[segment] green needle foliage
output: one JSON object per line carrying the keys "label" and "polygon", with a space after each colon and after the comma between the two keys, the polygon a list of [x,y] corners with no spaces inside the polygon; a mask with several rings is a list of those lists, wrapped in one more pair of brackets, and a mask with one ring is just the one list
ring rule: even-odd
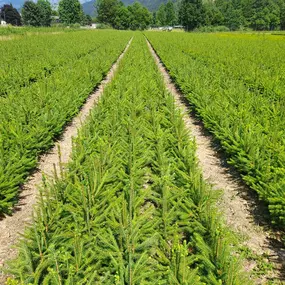
{"label": "green needle foliage", "polygon": [[136,34],[131,46],[120,64],[119,69],[113,81],[104,91],[103,97],[90,115],[88,121],[75,140],[72,158],[67,171],[53,184],[46,183],[44,188],[33,224],[26,232],[19,246],[20,252],[18,258],[11,263],[10,270],[19,282],[35,284],[186,284],[197,284],[250,284],[240,271],[238,259],[235,254],[232,237],[223,225],[214,206],[216,201],[210,188],[202,179],[195,157],[195,143],[190,140],[179,111],[175,108],[174,99],[165,89],[163,81],[142,34]]}
{"label": "green needle foliage", "polygon": [[[0,213],[11,213],[13,205],[17,202],[19,186],[24,182],[26,177],[37,166],[37,158],[39,154],[49,149],[53,144],[54,139],[62,133],[63,128],[79,110],[90,93],[94,90],[94,86],[98,85],[125,47],[131,35],[130,33],[100,32],[88,32],[78,33],[69,33],[62,35],[35,36],[24,40],[25,46],[20,46],[21,53],[16,55],[10,46],[1,44],[0,51],[12,50],[1,62],[5,69],[9,69],[13,62],[19,63],[1,79],[0,104],[1,108],[0,113]],[[32,69],[27,72],[28,78],[22,76],[29,68],[30,61],[29,57],[20,57],[26,49],[36,50],[39,60],[36,65],[32,59]],[[36,45],[43,46],[48,43],[55,45],[54,49],[41,51]],[[15,40],[12,45],[21,44],[22,40]],[[60,54],[52,53],[61,50]]]}
{"label": "green needle foliage", "polygon": [[282,227],[285,225],[285,180],[284,131],[285,127],[284,122],[285,66],[283,62],[285,43],[284,39],[272,35],[222,34],[213,35],[189,34],[163,34],[146,33],[149,39],[163,61],[173,78],[202,120],[206,128],[212,132],[228,155],[228,162],[235,166],[247,184],[258,193],[260,199],[267,203],[272,218],[272,222]]}

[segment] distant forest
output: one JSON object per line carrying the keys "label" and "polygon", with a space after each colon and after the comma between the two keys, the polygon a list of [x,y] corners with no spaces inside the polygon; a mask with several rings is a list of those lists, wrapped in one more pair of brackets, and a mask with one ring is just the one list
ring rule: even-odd
{"label": "distant forest", "polygon": [[[162,1],[152,1],[152,8],[160,2],[160,4],[157,10],[152,12],[152,17],[151,26],[167,26],[180,25],[184,26],[186,30],[191,30],[203,27],[225,27],[230,30],[242,30],[246,29],[261,30],[272,30],[285,29],[285,0],[224,0],[208,1],[196,0]],[[122,13],[122,9],[127,9],[123,3],[128,4],[135,1],[129,0],[122,1],[116,0],[98,0],[97,8],[101,5],[108,3],[107,9],[113,9],[114,14],[110,19],[115,18],[119,21],[120,15],[124,15],[124,21],[127,13]],[[139,1],[149,9],[150,0],[143,0]],[[114,26],[112,20],[107,20],[105,22]],[[100,15],[97,16],[100,20]]]}
{"label": "distant forest", "polygon": [[[26,1],[22,7],[21,16],[13,6],[13,2],[17,0],[12,0],[10,4],[3,5],[0,14],[0,18],[13,25],[22,25],[47,26],[51,24],[51,16],[59,15],[60,23],[72,24],[77,23],[83,25],[89,24],[93,21],[108,25],[116,29],[145,29],[149,27],[155,27],[179,25],[190,31],[195,29],[209,31],[212,29],[221,30],[245,30],[250,29],[259,31],[266,30],[285,30],[285,0],[189,0],[142,0],[138,1],[132,0],[101,0],[86,2],[82,6],[78,0],[59,0],[58,11],[52,11],[53,8],[47,0],[39,0],[35,3],[31,1]],[[69,10],[69,7],[77,7],[74,9]]]}

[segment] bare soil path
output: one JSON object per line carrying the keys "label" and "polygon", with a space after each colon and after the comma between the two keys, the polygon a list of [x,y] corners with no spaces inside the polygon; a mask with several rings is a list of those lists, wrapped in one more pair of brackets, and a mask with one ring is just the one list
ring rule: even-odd
{"label": "bare soil path", "polygon": [[[262,257],[262,264],[266,267],[270,261],[272,264],[273,268],[269,273],[265,271],[264,276],[253,277],[255,284],[269,284],[270,281],[274,280],[274,284],[284,284],[285,278],[284,272],[285,260],[285,250],[284,245],[280,240],[279,233],[272,230],[264,217],[264,213],[267,213],[267,209],[258,202],[257,198],[251,191],[242,181],[240,177],[227,165],[226,161],[213,141],[213,137],[207,133],[202,124],[194,116],[182,93],[176,87],[172,81],[169,74],[158,56],[152,47],[149,41],[147,41],[150,50],[164,78],[165,84],[169,92],[174,96],[176,104],[182,111],[184,121],[189,131],[190,135],[194,137],[197,145],[197,155],[204,178],[213,186],[213,189],[224,190],[223,195],[219,202],[219,208],[225,218],[226,222],[238,235],[244,241],[243,245],[250,249],[254,255]],[[254,259],[248,261],[244,266],[246,271],[253,276],[253,271],[257,270],[258,262]]]}
{"label": "bare soil path", "polygon": [[[43,174],[47,176],[53,177],[55,168],[57,173],[60,173],[60,160],[63,165],[68,162],[72,151],[72,138],[76,137],[78,128],[80,128],[103,93],[105,86],[112,80],[120,62],[130,45],[132,40],[132,38],[128,43],[125,49],[114,64],[105,78],[101,83],[93,94],[89,96],[79,113],[65,129],[59,141],[57,141],[55,146],[46,154],[40,157],[38,168],[23,186],[20,195],[19,203],[18,203],[12,216],[0,217],[0,284],[5,284],[6,276],[1,271],[1,267],[3,268],[5,261],[15,258],[17,254],[17,250],[13,246],[17,242],[20,233],[23,233],[26,226],[31,221],[32,217],[33,208],[37,200],[38,188],[41,185]],[[58,148],[61,154],[59,159]]]}

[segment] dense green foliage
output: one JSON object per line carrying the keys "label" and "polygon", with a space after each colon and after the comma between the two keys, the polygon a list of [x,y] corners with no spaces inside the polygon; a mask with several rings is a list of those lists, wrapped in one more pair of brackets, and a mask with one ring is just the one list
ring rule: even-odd
{"label": "dense green foliage", "polygon": [[242,0],[238,1],[234,0],[228,0],[206,1],[205,0],[202,6],[202,1],[194,0],[181,0],[179,5],[180,7],[179,13],[180,23],[184,25],[186,29],[191,29],[202,26],[225,26],[232,30],[235,30],[247,28],[251,28],[255,30],[267,30],[284,29],[285,15],[285,0],[261,0],[257,1],[251,0]]}
{"label": "dense green foliage", "polygon": [[[285,29],[285,0],[262,0],[258,1],[250,0],[222,0],[212,1],[208,0],[204,1],[198,0],[170,0],[166,1],[160,1],[160,6],[155,9],[153,25],[156,26],[171,26],[176,24],[183,25],[186,30],[192,30],[200,27],[209,26],[209,28],[204,30],[206,31],[216,30],[212,26],[224,26],[231,30],[245,29],[264,30],[268,30]],[[149,3],[144,3],[147,1],[139,1],[144,5],[149,7]],[[167,14],[172,16],[169,18]],[[175,13],[173,14],[173,7]]]}
{"label": "dense green foliage", "polygon": [[171,0],[170,0],[165,4],[161,4],[158,10],[155,14],[155,19],[154,24],[157,26],[172,26],[176,24],[177,22],[175,9],[174,4]]}
{"label": "dense green foliage", "polygon": [[81,23],[81,22],[83,19],[83,12],[82,7],[79,1],[77,0],[60,0],[58,10],[60,18],[60,20],[64,23],[68,24],[68,25],[77,23]]}
{"label": "dense green foliage", "polygon": [[224,23],[232,29],[236,29],[242,26],[248,27],[252,28],[256,30],[272,30],[280,27],[280,22],[282,17],[281,12],[282,6],[285,5],[285,0],[265,0],[255,1],[251,0],[237,1],[231,1],[228,3],[218,0],[217,6],[224,16]]}
{"label": "dense green foliage", "polygon": [[83,18],[81,24],[84,26],[88,26],[89,25],[90,26],[91,25],[93,21],[91,16],[89,15],[83,15]]}
{"label": "dense green foliage", "polygon": [[4,6],[0,8],[0,20],[2,20],[6,21],[7,24],[10,24],[14,26],[21,26],[22,23],[20,14],[19,13],[12,5],[2,5]]}
{"label": "dense green foliage", "polygon": [[[264,30],[272,30],[285,29],[285,0],[264,0],[260,1],[246,0],[242,0],[238,1],[234,0],[201,1],[201,0],[167,0],[162,1],[154,1],[153,5],[156,7],[154,11],[152,25],[155,26],[164,26],[183,25],[187,31],[206,26],[210,27],[204,31],[216,30],[212,26],[224,26],[231,30],[245,29]],[[101,17],[101,13],[99,13],[99,21],[103,20],[103,23],[108,23],[117,28],[130,28],[125,23],[129,16],[129,14],[125,8],[119,12],[112,8],[127,5],[134,5],[134,1],[104,0],[98,0],[96,5],[101,4],[106,7],[105,17]],[[119,25],[114,22],[117,14],[119,18],[122,14],[122,19]],[[138,1],[143,5],[150,8],[150,3],[147,1]],[[108,13],[112,11],[111,16],[107,17]]]}
{"label": "dense green foliage", "polygon": [[[51,74],[63,65],[81,58],[96,50],[100,46],[106,43],[111,39],[107,38],[104,41],[104,34],[98,33],[99,41],[95,45],[93,36],[87,39],[88,34],[77,33],[71,36],[67,33],[63,33],[59,35],[40,35],[36,37],[30,37],[20,38],[10,42],[5,41],[1,43],[0,50],[1,61],[0,76],[0,97],[4,97],[10,94],[17,94],[23,87],[27,87],[42,79],[48,78]],[[66,46],[75,46],[77,35],[80,39],[84,39],[85,43],[72,48],[67,49]],[[56,33],[62,30],[52,29],[50,31]],[[31,32],[34,30],[30,29],[27,31]],[[34,31],[40,31],[42,30],[36,29]],[[43,30],[48,32],[49,30]],[[11,70],[11,64],[13,67]]]}
{"label": "dense green foliage", "polygon": [[[57,11],[53,11],[50,2],[47,0],[38,0],[37,3],[30,1],[25,2],[22,10],[23,20],[25,25],[34,26],[45,26],[47,27],[51,25],[52,19],[52,15],[57,14]],[[60,17],[60,22],[66,25],[77,24],[89,25],[91,21],[91,18],[83,13],[82,6],[78,0],[60,0],[58,8],[58,14]]]}
{"label": "dense green foliage", "polygon": [[285,67],[283,59],[285,55],[285,37],[269,35],[223,34],[215,35],[146,33],[175,81],[179,86],[189,101],[194,107],[208,129],[212,131],[228,155],[228,161],[238,169],[244,180],[251,188],[258,192],[260,199],[267,202],[273,221],[281,226],[285,226],[285,143],[284,139],[285,97]]}
{"label": "dense green foliage", "polygon": [[53,143],[53,139],[61,133],[64,126],[77,112],[89,94],[102,79],[126,44],[130,37],[129,33],[101,32],[91,32],[65,33],[58,35],[28,36],[22,39],[1,43],[0,50],[1,62],[0,60],[1,86],[0,107],[0,212],[10,212],[17,199],[18,188],[30,171],[34,169],[37,163],[37,156],[42,152],[50,148]]}
{"label": "dense green foliage", "polygon": [[51,24],[52,9],[51,6],[50,2],[47,0],[38,0],[37,2],[38,8],[39,6],[40,20],[40,26],[50,26]]}
{"label": "dense green foliage", "polygon": [[236,257],[231,254],[233,250],[231,236],[221,224],[215,208],[214,193],[202,179],[195,157],[195,143],[190,139],[184,125],[182,117],[175,106],[173,97],[166,92],[163,80],[141,34],[137,34],[124,58],[114,79],[104,92],[102,99],[94,109],[86,125],[80,130],[78,138],[74,142],[73,156],[66,173],[62,173],[52,186],[47,183],[41,193],[41,201],[34,223],[26,233],[24,239],[20,244],[20,253],[18,259],[11,264],[11,271],[22,283],[43,284],[187,284],[192,285],[249,284],[240,273]]}
{"label": "dense green foliage", "polygon": [[34,27],[42,26],[49,27],[51,23],[52,10],[50,2],[47,0],[38,0],[36,4],[32,1],[27,1],[25,2],[21,12],[22,12],[23,21],[25,25],[30,26],[36,26]]}
{"label": "dense green foliage", "polygon": [[[195,27],[210,26],[225,26],[231,30],[242,30],[246,29],[263,30],[272,30],[285,29],[285,0],[218,0],[214,1],[208,0],[203,1],[202,9],[196,9],[197,3],[200,7],[199,0],[139,0],[138,2],[154,13],[154,18],[160,13],[159,21],[154,20],[153,25],[158,26],[180,25],[184,23],[186,28],[194,25]],[[100,2],[105,2],[107,8],[112,9],[114,3],[118,4],[120,3],[126,6],[132,5],[137,1],[133,0],[100,0],[83,3],[83,9],[84,13],[97,17],[96,8]],[[169,5],[174,5],[175,11],[175,20],[173,25],[169,19],[165,23],[165,9],[168,3],[172,3]],[[103,23],[114,21],[115,17],[105,18]],[[72,12],[73,2],[69,6],[70,12]],[[84,16],[78,23],[84,23]],[[120,29],[126,25],[121,24]],[[181,5],[186,8],[181,10]]]}
{"label": "dense green foliage", "polygon": [[119,8],[119,1],[117,0],[100,0],[96,2],[96,7],[98,16],[97,17],[98,21],[101,23],[107,24],[114,25],[117,12],[117,11]]}
{"label": "dense green foliage", "polygon": [[143,6],[139,2],[135,2],[134,4],[127,7],[121,2],[117,0],[98,0],[96,6],[98,15],[97,18],[100,23],[107,24],[117,29],[145,30],[150,24],[152,20],[152,16],[150,12]]}
{"label": "dense green foliage", "polygon": [[[209,26],[209,28],[204,30],[206,31],[216,30],[212,27],[218,26],[219,27],[224,26],[231,30],[245,29],[264,30],[268,30],[285,29],[285,0],[264,0],[260,1],[246,0],[237,1],[233,0],[203,1],[199,0],[170,0],[168,1],[160,1],[153,3],[156,7],[152,24],[154,26],[171,26],[179,24],[184,26],[186,30],[193,30],[193,29],[205,26]],[[118,0],[99,0],[107,3],[111,2],[116,5],[120,5]],[[151,4],[146,1],[139,1],[148,8]],[[131,5],[135,1],[122,1],[127,5]],[[113,7],[109,3],[107,7]],[[160,2],[160,6],[157,6],[158,2]],[[127,18],[124,13],[123,18]],[[125,25],[121,25],[120,27],[125,27]],[[110,19],[116,19],[114,17]]]}
{"label": "dense green foliage", "polygon": [[182,0],[179,7],[179,21],[184,27],[187,31],[192,30],[200,26],[204,21],[204,11],[203,7],[202,0]]}
{"label": "dense green foliage", "polygon": [[40,10],[39,6],[35,3],[32,1],[26,1],[23,6],[22,10],[21,11],[24,25],[31,26],[39,26],[41,25]]}

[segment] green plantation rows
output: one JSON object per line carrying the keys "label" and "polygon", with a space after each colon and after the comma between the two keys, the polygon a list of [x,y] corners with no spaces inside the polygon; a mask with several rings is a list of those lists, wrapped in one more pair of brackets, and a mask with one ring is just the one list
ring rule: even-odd
{"label": "green plantation rows", "polygon": [[179,39],[177,42],[177,34],[167,34],[167,41],[171,46],[171,50],[177,50],[185,55],[185,58],[189,57],[190,59],[198,62],[210,68],[215,68],[215,71],[222,75],[222,79],[229,77],[234,80],[244,84],[253,94],[270,97],[273,101],[284,95],[285,89],[285,63],[281,59],[285,57],[285,38],[276,36],[269,35],[225,34],[195,34],[190,40],[188,34],[179,35]]}
{"label": "green plantation rows", "polygon": [[15,95],[19,93],[21,88],[31,85],[41,79],[49,77],[53,73],[59,68],[66,64],[70,64],[89,54],[95,54],[96,50],[103,46],[110,45],[115,33],[97,32],[78,32],[68,33],[58,32],[59,34],[28,36],[10,41],[2,41],[0,47],[0,96],[8,96],[10,93]]}
{"label": "green plantation rows", "polygon": [[273,222],[285,226],[285,119],[285,62],[281,60],[285,57],[285,39],[274,36],[226,35],[193,35],[163,34],[146,33],[149,39],[168,69],[171,75],[186,97],[194,107],[208,129],[212,131],[227,153],[229,162],[237,168],[248,185],[258,192],[260,198],[268,203]]}
{"label": "green plantation rows", "polygon": [[230,239],[232,237],[222,225],[215,209],[215,197],[210,188],[203,180],[195,158],[195,144],[189,137],[180,113],[175,107],[173,97],[166,92],[163,80],[148,49],[145,39],[141,34],[136,34],[130,47],[120,64],[115,78],[105,90],[102,98],[91,114],[86,124],[80,131],[74,143],[73,153],[68,172],[64,174],[51,185],[47,182],[42,192],[42,197],[34,223],[27,231],[21,244],[19,258],[13,262],[10,268],[16,279],[24,284],[135,284],[216,284],[249,284],[240,272],[236,258],[231,252],[234,248]]}
{"label": "green plantation rows", "polygon": [[[104,32],[106,33],[89,32],[89,36],[93,40],[85,40],[89,44],[89,48],[85,47],[85,51],[95,49],[94,52],[89,53],[75,61],[64,64],[56,69],[51,75],[36,82],[24,88],[20,88],[16,94],[12,93],[5,97],[0,97],[0,209],[0,213],[9,213],[17,200],[18,187],[24,180],[31,170],[35,168],[38,155],[44,151],[49,149],[53,143],[54,138],[62,132],[64,126],[77,112],[93,89],[101,80],[124,49],[131,36],[131,33],[126,33]],[[71,54],[67,51],[77,49],[74,45],[66,45],[64,48],[66,53]],[[74,36],[74,33],[69,33],[70,38]],[[78,42],[77,44],[78,48],[82,42]],[[101,45],[108,40],[108,44]],[[88,35],[83,32],[84,38]]]}

